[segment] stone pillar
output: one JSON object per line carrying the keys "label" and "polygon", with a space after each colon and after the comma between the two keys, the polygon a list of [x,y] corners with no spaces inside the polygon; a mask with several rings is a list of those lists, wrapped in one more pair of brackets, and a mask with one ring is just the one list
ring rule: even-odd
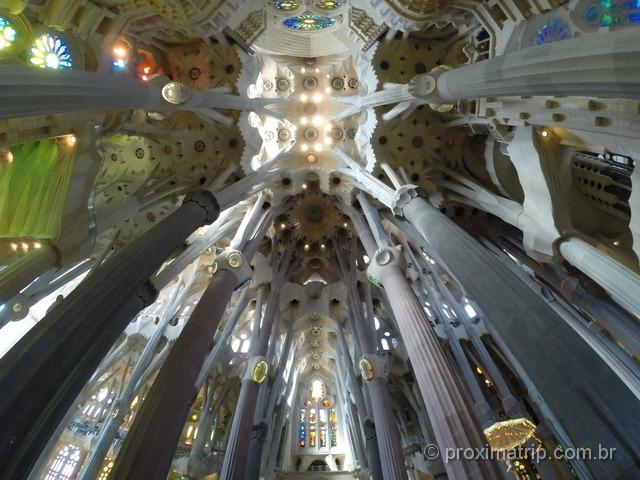
{"label": "stone pillar", "polygon": [[[347,286],[350,310],[350,315],[356,328],[353,338],[360,346],[363,356],[361,363],[375,364],[376,375],[370,378],[362,371],[363,378],[370,397],[372,414],[375,425],[376,438],[383,478],[401,479],[406,478],[406,470],[398,427],[394,417],[387,382],[388,367],[387,363],[377,356],[377,347],[375,339],[375,331],[372,318],[365,318],[364,311],[355,276],[349,265],[353,265],[352,256],[337,247],[337,256],[340,263],[343,276],[343,281]],[[386,237],[386,233],[382,230],[373,235],[380,239]],[[359,200],[366,211],[369,206],[365,199]]]}
{"label": "stone pillar", "polygon": [[37,69],[14,65],[0,65],[0,119],[12,118],[70,112],[112,110],[157,109],[170,105],[162,99],[161,90],[149,83],[125,76],[74,70],[61,70]]}
{"label": "stone pillar", "polygon": [[640,318],[640,276],[633,272],[614,260],[603,252],[575,237],[563,239],[559,243],[559,250],[563,257],[570,263],[587,275],[602,287],[611,297],[615,301],[635,316]]}
{"label": "stone pillar", "polygon": [[220,479],[229,480],[240,480],[245,478],[245,473],[248,460],[248,446],[251,436],[253,424],[253,415],[251,414],[255,409],[255,404],[258,394],[259,384],[253,381],[250,377],[245,375],[242,381],[241,387],[237,402],[235,411],[230,429],[230,433]]}
{"label": "stone pillar", "polygon": [[153,384],[134,420],[133,424],[117,457],[111,473],[113,478],[133,478],[164,479],[168,473],[176,446],[191,404],[197,393],[194,385],[210,348],[220,321],[235,288],[244,283],[251,272],[247,262],[238,250],[229,250],[216,258],[217,270],[181,333]]}
{"label": "stone pillar", "polygon": [[279,304],[279,294],[278,290],[283,282],[283,272],[278,272],[272,284],[272,289],[265,313],[262,328],[260,328],[258,342],[251,347],[253,356],[248,365],[247,370],[243,378],[230,433],[229,441],[220,478],[224,480],[233,480],[244,479],[248,460],[248,448],[252,430],[260,384],[255,380],[252,370],[257,363],[264,360],[272,328]]}
{"label": "stone pillar", "polygon": [[[39,275],[55,266],[58,260],[58,254],[54,248],[47,246],[43,246],[43,248],[33,252],[21,258],[0,271],[0,305],[4,304],[16,296]],[[28,306],[23,305],[18,302],[12,302],[12,304],[7,306],[15,309],[15,313],[19,313],[24,308],[28,309]]]}
{"label": "stone pillar", "polygon": [[134,315],[154,300],[156,293],[147,280],[161,265],[164,260],[198,227],[215,220],[219,210],[211,192],[198,191],[189,195],[176,211],[103,264],[65,299],[59,303],[0,360],[0,390],[5,392],[0,399],[0,423],[3,427],[3,434],[0,440],[0,477],[21,478],[27,474],[59,422],[70,407],[86,382]]}
{"label": "stone pillar", "polygon": [[85,463],[79,476],[80,480],[94,480],[98,475],[104,459],[120,426],[130,411],[129,407],[136,391],[136,387],[151,360],[167,326],[191,285],[191,280],[186,286],[180,281],[176,287],[157,325],[154,333],[147,342],[136,364],[126,385],[115,402],[115,414],[109,415],[102,426],[97,440],[93,445],[89,457]]}
{"label": "stone pillar", "polygon": [[[636,451],[629,445],[635,445],[640,424],[640,407],[635,396],[598,355],[547,303],[505,266],[489,251],[424,199],[416,196],[415,187],[403,187],[397,192],[393,207],[394,213],[403,215],[414,227],[445,268],[453,275],[488,318],[493,332],[504,341],[557,418],[562,418],[563,426],[575,445],[597,449],[600,444],[617,449],[613,459],[606,462],[585,460],[594,477],[621,476],[635,478],[640,472],[634,461]],[[615,428],[609,421],[614,411],[616,417]],[[595,392],[607,392],[605,396],[594,397]]]}
{"label": "stone pillar", "polygon": [[524,49],[449,71],[440,70],[415,76],[410,83],[410,89],[415,96],[434,104],[454,102],[461,100],[487,97],[543,95],[616,98],[640,98],[640,78],[637,73],[640,68],[640,32],[632,28],[617,31],[587,35],[546,45]]}
{"label": "stone pillar", "polygon": [[[383,286],[398,324],[398,328],[412,363],[416,378],[426,405],[429,409],[429,414],[435,437],[441,450],[448,448],[479,448],[482,444],[481,437],[475,425],[456,381],[455,376],[446,360],[424,310],[416,298],[405,276],[403,258],[396,248],[383,248],[377,252],[369,267],[369,276]],[[492,466],[477,460],[465,460],[461,458],[452,460],[445,464],[446,471],[449,476],[456,479],[498,478]]]}
{"label": "stone pillar", "polygon": [[378,444],[376,436],[376,429],[374,423],[369,419],[364,421],[363,426],[365,438],[365,445],[367,461],[369,465],[369,468],[374,480],[386,480],[383,474],[383,470],[380,452],[379,453]]}

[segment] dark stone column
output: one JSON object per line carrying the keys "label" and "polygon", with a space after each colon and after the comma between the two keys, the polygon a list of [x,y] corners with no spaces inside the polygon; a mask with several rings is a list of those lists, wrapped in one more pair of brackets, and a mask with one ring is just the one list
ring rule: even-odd
{"label": "dark stone column", "polygon": [[237,279],[233,272],[226,270],[219,270],[214,276],[197,305],[157,376],[138,413],[116,460],[110,475],[115,479],[163,479],[167,476],[179,438],[191,405],[195,398],[194,386],[198,375],[213,341],[215,332],[229,300],[237,284]]}
{"label": "dark stone column", "polygon": [[147,280],[161,265],[164,260],[197,228],[216,219],[220,210],[215,199],[209,191],[197,191],[187,196],[182,206],[160,223],[114,256],[87,278],[66,298],[56,306],[0,360],[0,423],[2,430],[0,437],[0,477],[15,480],[26,477],[41,451],[80,391],[133,316],[154,300],[156,291]]}
{"label": "dark stone column", "polygon": [[[261,384],[252,380],[250,374],[246,373],[242,381],[240,392],[231,427],[231,431],[222,470],[220,477],[223,480],[240,480],[245,478],[249,456],[249,446],[257,405],[258,395]],[[258,342],[252,349],[254,358],[266,355],[269,340],[274,321],[279,303],[278,289],[283,281],[275,279],[273,285],[268,304],[264,316],[263,325],[259,332]]]}
{"label": "dark stone column", "polygon": [[263,420],[259,423],[252,426],[251,437],[249,448],[248,463],[245,478],[247,480],[253,480],[259,478],[263,448],[267,433],[267,425]]}
{"label": "dark stone column", "polygon": [[383,472],[380,453],[378,449],[378,444],[375,425],[371,420],[367,419],[364,423],[363,426],[365,437],[365,445],[367,460],[374,480],[386,480],[383,474]]}
{"label": "dark stone column", "polygon": [[232,422],[229,440],[227,446],[224,462],[220,478],[224,480],[240,480],[245,478],[247,464],[249,457],[248,444],[250,440],[253,426],[253,415],[260,385],[250,379],[246,379],[241,383],[241,388]]}
{"label": "dark stone column", "polygon": [[[377,252],[369,267],[369,276],[382,284],[397,322],[399,332],[409,355],[416,379],[425,403],[429,410],[429,416],[436,440],[441,450],[458,447],[467,448],[480,448],[482,444],[481,436],[474,422],[454,373],[446,359],[437,338],[422,306],[415,296],[405,274],[405,265],[399,251],[394,248],[383,248]],[[456,480],[481,478],[486,479],[498,478],[491,463],[474,459],[468,460],[456,458],[445,464],[447,474]]]}
{"label": "dark stone column", "polygon": [[576,446],[590,448],[596,453],[600,445],[606,448],[615,448],[615,455],[608,461],[584,460],[594,478],[638,478],[640,474],[638,430],[640,432],[640,403],[625,384],[584,340],[539,296],[476,240],[422,198],[414,196],[402,208],[405,218],[413,225],[443,264],[460,283],[486,316],[494,331],[506,345],[528,375],[554,414],[562,420],[562,425]]}

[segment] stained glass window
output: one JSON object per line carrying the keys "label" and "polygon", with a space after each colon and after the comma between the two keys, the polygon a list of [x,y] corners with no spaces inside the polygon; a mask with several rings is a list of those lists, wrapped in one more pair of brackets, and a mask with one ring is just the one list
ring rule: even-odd
{"label": "stained glass window", "polygon": [[311,387],[311,397],[317,401],[321,399],[325,396],[325,389],[324,384],[321,380],[317,379],[312,382]]}
{"label": "stained glass window", "polygon": [[12,26],[11,22],[7,19],[3,17],[0,17],[0,51],[11,46],[15,40],[17,35],[16,30]]}
{"label": "stained glass window", "polygon": [[330,447],[337,447],[337,417],[336,412],[334,408],[330,408],[328,411],[329,429],[329,433]]}
{"label": "stained glass window", "polygon": [[602,27],[615,26],[629,24],[640,24],[640,0],[598,0],[591,5],[584,13],[584,17],[586,21],[597,26]]}
{"label": "stained glass window", "polygon": [[36,66],[43,68],[60,69],[72,68],[72,57],[68,46],[63,39],[54,35],[46,34],[37,38],[31,50],[31,63]]}
{"label": "stained glass window", "polygon": [[556,18],[551,18],[538,30],[532,42],[533,46],[537,46],[563,40],[570,39],[571,37],[571,31],[566,23]]}
{"label": "stained glass window", "polygon": [[340,8],[343,4],[343,2],[339,0],[321,0],[314,3],[314,6],[319,9],[324,10],[334,10]]}
{"label": "stained glass window", "polygon": [[108,478],[114,464],[112,459],[108,457],[107,457],[103,463],[103,466],[101,471],[97,479],[98,480],[108,480]]}
{"label": "stained glass window", "polygon": [[304,448],[306,441],[306,409],[300,409],[300,416],[299,427],[298,442],[299,446]]}
{"label": "stained glass window", "polygon": [[45,480],[68,480],[74,475],[80,459],[80,449],[74,445],[68,444],[61,449],[56,456],[53,462],[49,468],[45,477]]}
{"label": "stained glass window", "polygon": [[278,10],[288,11],[297,9],[300,5],[297,1],[293,0],[277,0],[273,3],[273,7]]}
{"label": "stained glass window", "polygon": [[337,446],[337,421],[336,412],[333,399],[327,396],[326,386],[322,380],[318,379],[314,379],[308,387],[309,391],[310,397],[301,403],[298,433],[298,444],[300,448],[319,449],[326,449]]}
{"label": "stained glass window", "polygon": [[295,30],[304,31],[315,31],[327,28],[331,26],[335,23],[335,20],[331,18],[313,14],[303,14],[305,15],[291,17],[284,19],[282,22],[285,27]]}

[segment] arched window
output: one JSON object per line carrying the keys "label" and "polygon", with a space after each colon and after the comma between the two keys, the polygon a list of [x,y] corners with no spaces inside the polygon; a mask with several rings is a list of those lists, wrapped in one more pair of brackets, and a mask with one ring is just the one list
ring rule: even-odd
{"label": "arched window", "polygon": [[311,382],[310,391],[310,398],[306,400],[299,412],[298,446],[302,448],[317,449],[328,449],[337,446],[337,416],[335,407],[331,399],[326,397],[326,391],[324,382],[320,379],[316,379]]}
{"label": "arched window", "polygon": [[65,480],[70,479],[75,472],[80,460],[80,449],[72,444],[68,444],[60,450],[48,470],[45,480]]}
{"label": "arched window", "polygon": [[317,401],[321,399],[325,396],[325,389],[324,384],[321,380],[317,379],[316,379],[312,382],[311,387],[311,397],[315,400]]}

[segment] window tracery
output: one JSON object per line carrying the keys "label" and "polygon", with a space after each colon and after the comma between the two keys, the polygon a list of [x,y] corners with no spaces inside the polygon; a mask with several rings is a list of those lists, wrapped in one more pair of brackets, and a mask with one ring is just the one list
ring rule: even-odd
{"label": "window tracery", "polygon": [[76,446],[72,444],[68,444],[60,450],[48,470],[45,480],[66,480],[72,478],[78,465],[80,458],[80,449]]}
{"label": "window tracery", "polygon": [[316,379],[311,382],[310,388],[311,398],[304,401],[303,408],[299,409],[298,446],[302,448],[317,449],[325,449],[332,448],[337,446],[337,415],[335,407],[331,399],[326,396],[326,391],[324,383],[321,379]]}
{"label": "window tracery", "polygon": [[41,68],[58,69],[66,69],[72,67],[72,56],[69,48],[66,42],[59,36],[48,34],[43,34],[35,40],[34,45],[31,50],[31,56],[30,60],[33,65]]}

